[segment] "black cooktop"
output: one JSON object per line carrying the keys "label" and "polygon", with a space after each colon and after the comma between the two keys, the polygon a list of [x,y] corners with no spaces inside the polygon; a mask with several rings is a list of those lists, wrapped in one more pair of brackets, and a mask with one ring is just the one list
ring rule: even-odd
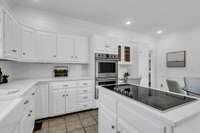
{"label": "black cooktop", "polygon": [[112,85],[102,86],[112,91],[116,92],[120,94],[128,97],[142,103],[157,109],[161,111],[165,111],[175,107],[181,105],[194,101],[198,100],[196,99],[185,96],[182,96],[167,92],[157,90],[134,85],[128,84],[123,84],[119,85]]}

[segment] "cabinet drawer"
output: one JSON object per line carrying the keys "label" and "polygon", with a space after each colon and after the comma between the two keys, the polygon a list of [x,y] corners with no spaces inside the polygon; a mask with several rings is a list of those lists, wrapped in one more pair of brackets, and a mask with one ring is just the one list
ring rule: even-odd
{"label": "cabinet drawer", "polygon": [[80,88],[78,93],[81,94],[91,93],[91,88],[89,87],[83,87],[81,88]]}
{"label": "cabinet drawer", "polygon": [[80,81],[79,80],[78,85],[83,87],[86,86],[92,86],[92,81],[90,80],[83,80],[85,81]]}
{"label": "cabinet drawer", "polygon": [[76,87],[77,86],[77,82],[73,81],[69,81],[67,82],[55,82],[50,84],[50,88],[63,88]]}
{"label": "cabinet drawer", "polygon": [[83,103],[79,103],[78,106],[78,110],[86,110],[92,108],[92,102],[85,102]]}
{"label": "cabinet drawer", "polygon": [[83,102],[90,101],[92,99],[92,95],[89,93],[87,94],[82,94],[78,96],[78,100],[79,102]]}

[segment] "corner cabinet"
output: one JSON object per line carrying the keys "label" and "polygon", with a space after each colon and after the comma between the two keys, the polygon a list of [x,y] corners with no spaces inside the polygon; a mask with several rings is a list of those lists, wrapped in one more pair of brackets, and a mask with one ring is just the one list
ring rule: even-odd
{"label": "corner cabinet", "polygon": [[121,43],[122,44],[118,45],[118,51],[119,61],[120,59],[119,64],[132,64],[132,58],[133,54],[132,50],[133,52],[132,46],[127,44]]}

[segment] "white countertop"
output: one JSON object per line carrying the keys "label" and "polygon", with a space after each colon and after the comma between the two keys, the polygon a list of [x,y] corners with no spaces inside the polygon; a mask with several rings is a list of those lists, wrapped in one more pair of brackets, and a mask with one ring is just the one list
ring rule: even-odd
{"label": "white countertop", "polygon": [[[5,84],[1,84],[0,87],[0,93],[3,93],[1,94],[3,95],[0,94],[0,99],[3,100],[13,99],[21,96],[25,93],[32,87],[38,83],[43,82],[53,82],[64,81],[68,81],[85,80],[92,80],[92,78],[88,77],[70,77],[68,78],[43,78],[27,79],[23,79],[10,81],[9,83]],[[2,91],[9,91],[13,89],[14,90],[19,90],[19,92],[10,94],[8,95],[4,95],[2,94],[7,93]]]}
{"label": "white countertop", "polygon": [[194,101],[194,102],[179,106],[176,107],[170,110],[166,111],[163,112],[153,108],[141,103],[134,100],[118,94],[118,93],[113,92],[103,87],[101,87],[100,91],[105,91],[106,94],[110,94],[117,97],[118,100],[122,100],[125,104],[126,103],[130,105],[133,104],[134,106],[138,106],[138,108],[142,113],[143,111],[149,113],[153,116],[154,116],[159,119],[171,125],[176,126],[189,119],[196,116],[196,115],[200,115],[200,100],[198,101]]}

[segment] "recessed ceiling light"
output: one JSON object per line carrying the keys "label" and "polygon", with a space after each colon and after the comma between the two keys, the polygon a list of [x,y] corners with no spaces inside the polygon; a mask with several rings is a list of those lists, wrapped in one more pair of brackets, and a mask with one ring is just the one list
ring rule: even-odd
{"label": "recessed ceiling light", "polygon": [[131,25],[133,23],[130,21],[126,21],[126,25]]}
{"label": "recessed ceiling light", "polygon": [[33,2],[37,3],[41,1],[39,0],[33,0]]}
{"label": "recessed ceiling light", "polygon": [[163,30],[157,30],[156,33],[158,34],[162,34],[163,32]]}

